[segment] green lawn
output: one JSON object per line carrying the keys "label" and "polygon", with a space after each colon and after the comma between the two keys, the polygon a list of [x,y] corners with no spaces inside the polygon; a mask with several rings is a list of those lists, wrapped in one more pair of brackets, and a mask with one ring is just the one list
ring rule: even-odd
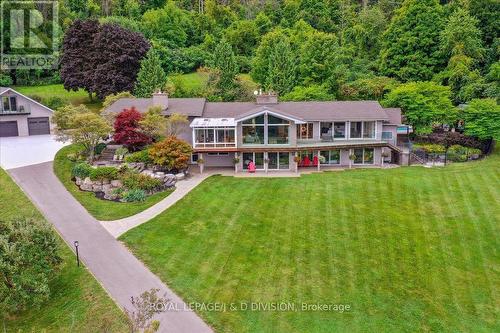
{"label": "green lawn", "polygon": [[[0,330],[6,329],[6,332],[101,332],[105,326],[112,332],[126,332],[125,318],[123,314],[102,288],[85,268],[76,266],[74,255],[61,239],[61,255],[64,261],[50,283],[51,297],[40,309],[32,309],[9,318],[0,325]],[[10,219],[16,217],[30,217],[43,218],[37,210],[5,172],[0,168],[0,219]]]}
{"label": "green lawn", "polygon": [[62,84],[52,84],[54,85],[34,86],[18,86],[13,88],[26,96],[30,97],[37,96],[43,99],[54,97],[58,97],[64,99],[68,103],[75,105],[85,104],[89,108],[93,110],[98,110],[102,107],[102,103],[95,98],[91,102],[88,95],[85,91],[81,89],[77,92],[65,90]]}
{"label": "green lawn", "polygon": [[341,303],[351,305],[349,312],[320,311],[197,311],[220,332],[500,332],[500,240],[500,152],[483,161],[452,165],[443,169],[414,167],[381,170],[370,169],[307,175],[297,178],[254,178],[250,179],[215,176],[208,179],[175,205],[151,221],[128,232],[121,238],[134,253],[187,301],[232,303],[247,302]]}
{"label": "green lawn", "polygon": [[71,171],[75,163],[66,158],[68,154],[78,151],[79,147],[76,145],[70,145],[61,149],[56,155],[54,161],[54,172],[70,193],[86,208],[89,213],[97,219],[103,221],[111,221],[131,216],[141,212],[157,203],[173,192],[170,190],[154,194],[147,197],[145,201],[141,202],[126,203],[103,200],[96,197],[93,192],[81,191],[71,179]]}

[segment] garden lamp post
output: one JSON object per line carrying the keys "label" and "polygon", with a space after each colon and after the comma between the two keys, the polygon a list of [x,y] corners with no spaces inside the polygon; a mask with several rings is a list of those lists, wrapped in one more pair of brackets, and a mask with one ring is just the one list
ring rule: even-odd
{"label": "garden lamp post", "polygon": [[77,265],[79,268],[80,264],[79,255],[79,251],[78,249],[79,243],[78,241],[74,241],[75,248],[76,252]]}

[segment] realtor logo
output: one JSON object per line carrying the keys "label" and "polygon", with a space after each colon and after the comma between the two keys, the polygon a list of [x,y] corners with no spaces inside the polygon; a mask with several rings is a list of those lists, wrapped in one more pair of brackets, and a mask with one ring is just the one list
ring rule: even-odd
{"label": "realtor logo", "polygon": [[0,12],[1,44],[1,51],[0,55],[1,61],[0,67],[2,70],[15,69],[53,69],[57,68],[58,36],[59,29],[58,20],[58,1],[19,1],[1,0]]}

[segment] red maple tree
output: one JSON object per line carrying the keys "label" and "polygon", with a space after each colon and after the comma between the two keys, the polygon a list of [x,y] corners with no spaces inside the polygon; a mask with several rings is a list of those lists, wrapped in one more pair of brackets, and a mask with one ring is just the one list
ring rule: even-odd
{"label": "red maple tree", "polygon": [[133,107],[130,109],[125,109],[117,115],[114,124],[114,130],[115,132],[113,138],[116,143],[122,144],[127,146],[130,150],[134,151],[152,142],[151,138],[145,134],[141,132],[139,122],[142,118],[142,114]]}

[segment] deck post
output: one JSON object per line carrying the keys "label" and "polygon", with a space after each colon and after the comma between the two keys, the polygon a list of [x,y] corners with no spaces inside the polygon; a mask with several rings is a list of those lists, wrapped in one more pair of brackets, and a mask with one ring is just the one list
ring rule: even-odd
{"label": "deck post", "polygon": [[320,150],[318,150],[317,153],[318,164],[317,165],[317,170],[319,173],[320,169],[320,163],[321,165],[320,158],[321,154],[320,156]]}
{"label": "deck post", "polygon": [[201,163],[198,163],[200,172],[200,174],[203,174],[204,166],[203,153],[200,153],[199,155],[199,159],[197,160],[201,160]]}

